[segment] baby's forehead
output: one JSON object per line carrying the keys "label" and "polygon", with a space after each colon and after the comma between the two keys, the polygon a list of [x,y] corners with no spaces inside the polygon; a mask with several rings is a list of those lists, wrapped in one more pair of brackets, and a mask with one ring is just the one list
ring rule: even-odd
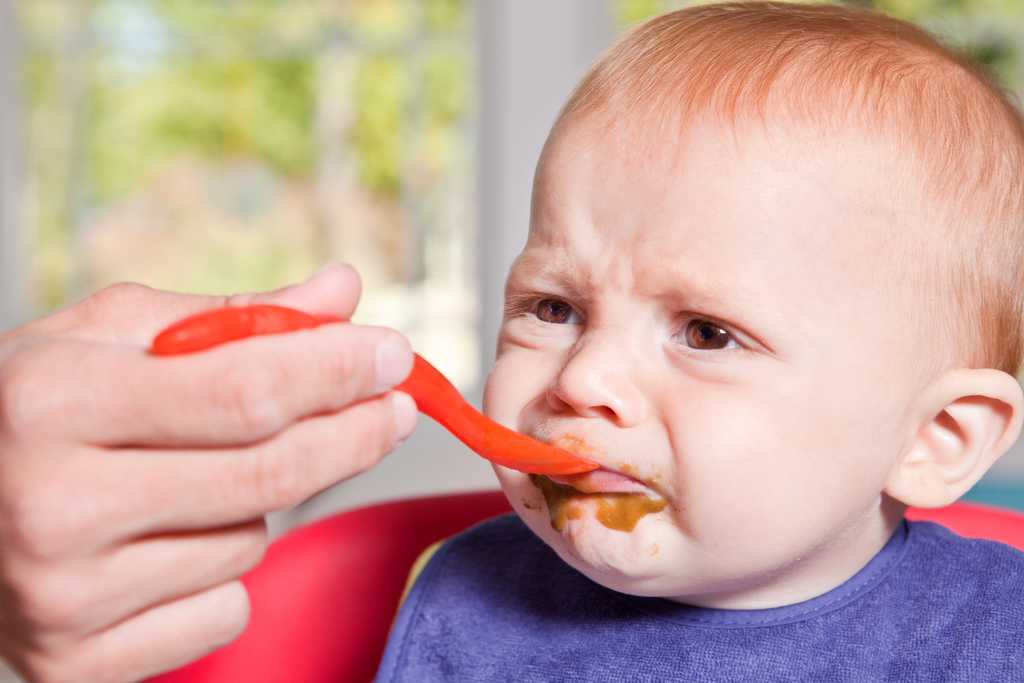
{"label": "baby's forehead", "polygon": [[570,119],[595,114],[636,130],[635,141],[666,145],[696,117],[709,112],[730,123],[747,121],[772,127],[786,120],[826,137],[854,130],[877,138],[901,156],[919,160],[917,181],[927,185],[934,200],[950,205],[974,203],[993,180],[1020,174],[1013,153],[1024,141],[1012,107],[990,82],[965,59],[944,48],[924,31],[877,13],[836,7],[753,4],[744,8],[707,6],[673,12],[651,21],[626,36],[598,61],[574,92],[560,117]]}
{"label": "baby's forehead", "polygon": [[[669,116],[655,108],[640,106],[622,110],[612,107],[563,115],[553,127],[540,159],[540,166],[557,154],[626,166],[636,173],[652,178],[658,176],[668,179],[678,166],[689,162],[694,148],[703,144],[716,146],[722,153],[748,160],[763,158],[782,162],[788,160],[803,167],[846,166],[869,163],[880,173],[909,175],[918,186],[932,173],[907,142],[905,136],[893,135],[869,122],[849,118],[849,112],[832,114],[824,109],[816,114],[820,121],[811,121],[786,109],[784,104],[767,110],[724,113],[710,107]],[[802,170],[794,166],[793,171],[798,173]]]}
{"label": "baby's forehead", "polygon": [[906,289],[926,278],[914,268],[928,261],[923,253],[909,253],[924,222],[919,203],[909,202],[910,190],[900,190],[901,159],[869,137],[852,133],[827,139],[790,127],[735,126],[708,118],[668,144],[651,144],[648,131],[635,127],[609,128],[601,121],[576,121],[553,136],[538,172],[530,239],[522,266],[553,275],[591,293],[618,289],[653,297],[662,296],[670,303],[714,303],[714,310],[772,310],[788,316],[799,326],[831,323],[838,310],[869,318],[874,309],[899,307],[905,316],[920,308],[921,287]]}
{"label": "baby's forehead", "polygon": [[[717,210],[744,223],[738,237],[764,230],[802,229],[810,233],[800,238],[843,239],[840,226],[858,215],[865,220],[855,224],[855,237],[890,240],[894,228],[906,234],[911,222],[934,206],[922,192],[921,170],[915,160],[872,133],[851,128],[832,135],[783,119],[768,121],[725,121],[712,115],[699,116],[669,137],[639,121],[593,115],[563,119],[552,133],[538,166],[534,196],[534,228],[557,231],[564,223],[553,219],[574,209],[574,195],[589,192],[593,210],[631,208],[639,216],[667,213],[660,222],[631,221],[629,212],[619,211],[616,222],[605,226],[607,235],[664,233],[671,238],[671,227],[705,211],[707,203],[717,203]],[[775,220],[779,212],[806,218],[798,224]],[[869,235],[868,223],[881,223],[886,228],[881,235]]]}

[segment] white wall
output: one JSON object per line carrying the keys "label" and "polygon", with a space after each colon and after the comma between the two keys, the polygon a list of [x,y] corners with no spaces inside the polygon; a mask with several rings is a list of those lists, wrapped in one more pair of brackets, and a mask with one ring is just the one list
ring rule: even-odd
{"label": "white wall", "polygon": [[0,111],[0,330],[10,328],[23,320],[26,298],[24,288],[26,270],[23,265],[26,259],[23,250],[23,232],[20,228],[18,198],[21,194],[22,168],[20,93],[18,86],[18,53],[19,45],[12,3],[0,1],[0,91],[2,95]]}

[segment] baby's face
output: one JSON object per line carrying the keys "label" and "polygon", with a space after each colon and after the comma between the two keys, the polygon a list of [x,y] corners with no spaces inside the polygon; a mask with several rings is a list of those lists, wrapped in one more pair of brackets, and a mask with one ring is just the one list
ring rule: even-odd
{"label": "baby's face", "polygon": [[626,593],[661,596],[710,607],[759,608],[796,602],[827,591],[856,572],[885,543],[901,508],[883,493],[891,467],[910,442],[908,405],[921,385],[921,350],[906,329],[913,308],[897,283],[883,237],[917,219],[892,200],[894,167],[884,152],[854,138],[822,145],[802,142],[777,129],[770,140],[751,128],[732,138],[732,130],[707,119],[693,126],[686,138],[662,146],[634,144],[625,133],[609,133],[585,122],[570,124],[551,141],[538,171],[529,240],[509,274],[497,360],[486,386],[485,410],[492,418],[519,431],[581,450],[604,467],[579,487],[592,491],[639,491],[668,502],[664,509],[641,516],[631,532],[611,528],[598,518],[601,495],[570,495],[556,531],[542,490],[523,473],[497,467],[503,488],[517,512],[564,560],[597,582]]}

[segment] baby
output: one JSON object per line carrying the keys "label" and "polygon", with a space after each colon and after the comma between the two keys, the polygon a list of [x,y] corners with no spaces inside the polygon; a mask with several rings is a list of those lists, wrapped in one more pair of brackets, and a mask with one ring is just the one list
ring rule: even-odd
{"label": "baby", "polygon": [[551,132],[536,172],[529,240],[509,273],[497,359],[486,389],[485,412],[504,425],[581,452],[603,467],[588,476],[536,477],[497,467],[498,478],[515,512],[447,541],[430,560],[401,609],[379,675],[379,680],[1024,681],[1024,554],[998,543],[963,539],[932,523],[904,521],[905,507],[944,507],[965,493],[1018,438],[1024,399],[1016,377],[1024,352],[1024,124],[998,88],[919,29],[872,12],[828,6],[738,2],[681,10],[640,25],[602,57],[574,92]]}

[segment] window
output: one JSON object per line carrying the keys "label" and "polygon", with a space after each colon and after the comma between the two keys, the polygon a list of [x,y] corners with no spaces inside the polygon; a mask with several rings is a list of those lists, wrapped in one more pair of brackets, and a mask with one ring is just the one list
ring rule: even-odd
{"label": "window", "polygon": [[170,290],[221,293],[274,287],[303,278],[328,259],[352,262],[364,276],[364,295],[355,320],[399,328],[461,387],[471,385],[478,376],[477,295],[474,267],[474,93],[471,4],[465,0],[413,0],[198,2],[187,0],[36,0],[16,4],[21,42],[27,192],[21,218],[29,264],[28,311],[37,316],[116,281],[131,280]]}

